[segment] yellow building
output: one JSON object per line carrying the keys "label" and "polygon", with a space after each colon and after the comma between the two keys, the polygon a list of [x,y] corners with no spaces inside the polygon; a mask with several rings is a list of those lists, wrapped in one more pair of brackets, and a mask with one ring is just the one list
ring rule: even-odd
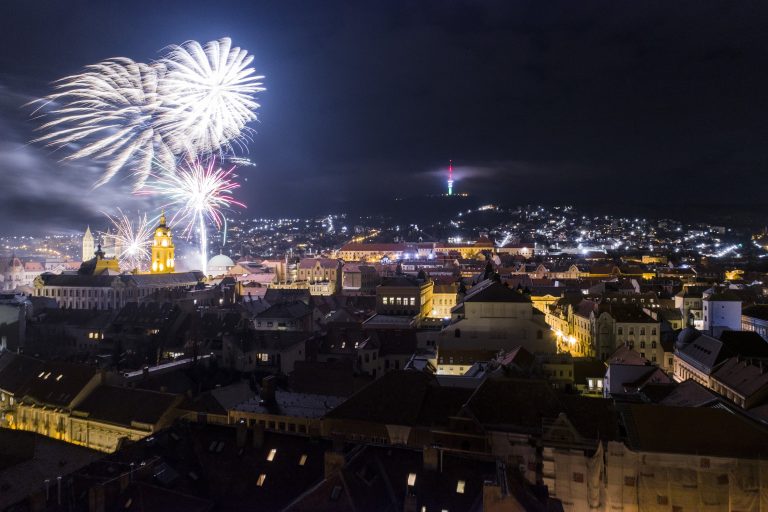
{"label": "yellow building", "polygon": [[171,230],[166,224],[166,219],[164,211],[160,217],[160,222],[155,231],[152,248],[151,269],[151,274],[168,273],[172,273],[175,269],[175,250],[173,242]]}
{"label": "yellow building", "polygon": [[458,287],[456,283],[451,283],[447,284],[435,284],[433,290],[432,309],[429,318],[447,319],[451,317],[451,310],[457,303],[457,297]]}

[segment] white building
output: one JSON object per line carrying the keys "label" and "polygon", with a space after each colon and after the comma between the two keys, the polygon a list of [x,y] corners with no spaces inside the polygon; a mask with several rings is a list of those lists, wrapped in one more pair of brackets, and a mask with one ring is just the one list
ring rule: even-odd
{"label": "white building", "polygon": [[713,288],[704,292],[702,296],[703,312],[703,331],[717,335],[721,331],[725,329],[736,330],[741,330],[742,318],[742,303],[740,298],[735,294],[726,289],[725,290]]}

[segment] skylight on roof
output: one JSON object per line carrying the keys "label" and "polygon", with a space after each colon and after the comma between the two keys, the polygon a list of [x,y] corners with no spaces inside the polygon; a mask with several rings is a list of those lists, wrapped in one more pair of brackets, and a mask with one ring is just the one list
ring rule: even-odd
{"label": "skylight on roof", "polygon": [[257,481],[257,486],[261,487],[264,485],[266,477],[266,475],[265,473],[261,473],[258,478]]}
{"label": "skylight on roof", "polygon": [[270,462],[273,461],[276,455],[277,450],[274,447],[272,450],[271,448],[268,454],[266,460]]}

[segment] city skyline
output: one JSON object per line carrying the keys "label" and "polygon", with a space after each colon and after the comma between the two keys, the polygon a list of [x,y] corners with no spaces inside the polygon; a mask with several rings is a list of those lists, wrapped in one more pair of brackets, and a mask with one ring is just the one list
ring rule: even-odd
{"label": "city skyline", "polygon": [[[3,97],[0,109],[0,166],[8,193],[0,209],[11,231],[20,232],[41,224],[45,217],[37,206],[42,200],[61,213],[58,219],[46,218],[46,226],[69,230],[93,220],[93,212],[115,205],[131,211],[153,207],[146,199],[129,197],[130,185],[125,179],[89,192],[99,170],[88,161],[59,164],[60,154],[30,143],[35,125],[25,104],[50,92],[51,82],[98,60],[121,55],[151,62],[168,44],[230,36],[253,54],[256,71],[266,76],[259,121],[245,155],[256,167],[241,166],[242,198],[255,216],[308,215],[386,207],[395,196],[444,193],[448,160],[455,161],[455,191],[509,204],[605,204],[608,211],[628,205],[649,208],[662,205],[762,208],[759,191],[765,184],[761,95],[768,80],[758,23],[765,13],[725,3],[694,9],[660,4],[629,8],[592,3],[549,9],[527,3],[425,4],[417,7],[403,3],[368,6],[228,3],[212,7],[197,3],[182,7],[100,5],[86,9],[61,6],[6,6],[10,28],[0,38],[5,49],[0,76]],[[53,44],[49,30],[55,22],[68,44]],[[653,195],[638,193],[648,183],[659,184]]]}

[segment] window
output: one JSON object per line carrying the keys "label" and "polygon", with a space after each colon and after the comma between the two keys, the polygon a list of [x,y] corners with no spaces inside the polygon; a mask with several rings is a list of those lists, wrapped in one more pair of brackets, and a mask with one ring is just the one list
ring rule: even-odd
{"label": "window", "polygon": [[267,461],[272,462],[274,459],[276,455],[277,450],[273,448],[272,450],[271,448],[267,456]]}
{"label": "window", "polygon": [[655,348],[654,349],[658,346],[657,345],[655,341],[652,341],[651,344],[651,348]]}
{"label": "window", "polygon": [[631,327],[629,329],[629,335],[634,335],[634,329],[635,328]]}
{"label": "window", "polygon": [[414,473],[409,473],[407,480],[407,484],[409,487],[413,487],[415,484],[417,475]]}
{"label": "window", "polygon": [[307,456],[306,454],[302,454],[299,460],[299,464],[300,466],[304,466],[305,465],[307,460]]}
{"label": "window", "polygon": [[409,300],[410,306],[415,306],[415,298],[413,297],[412,296]]}
{"label": "window", "polygon": [[257,481],[257,486],[261,487],[264,485],[266,477],[266,475],[265,473],[261,473],[258,478]]}
{"label": "window", "polygon": [[652,328],[651,333],[652,335],[656,335],[656,328]]}
{"label": "window", "polygon": [[617,332],[618,335],[623,335],[623,329],[622,327],[618,327]]}
{"label": "window", "polygon": [[456,490],[456,492],[460,494],[464,494],[465,488],[465,481],[463,480],[458,480]]}
{"label": "window", "polygon": [[640,344],[640,348],[645,348],[645,341],[641,341]]}
{"label": "window", "polygon": [[626,476],[624,479],[625,486],[635,487],[635,477],[631,476]]}
{"label": "window", "polygon": [[584,474],[579,472],[574,472],[573,475],[573,481],[577,483],[583,483],[584,481]]}

